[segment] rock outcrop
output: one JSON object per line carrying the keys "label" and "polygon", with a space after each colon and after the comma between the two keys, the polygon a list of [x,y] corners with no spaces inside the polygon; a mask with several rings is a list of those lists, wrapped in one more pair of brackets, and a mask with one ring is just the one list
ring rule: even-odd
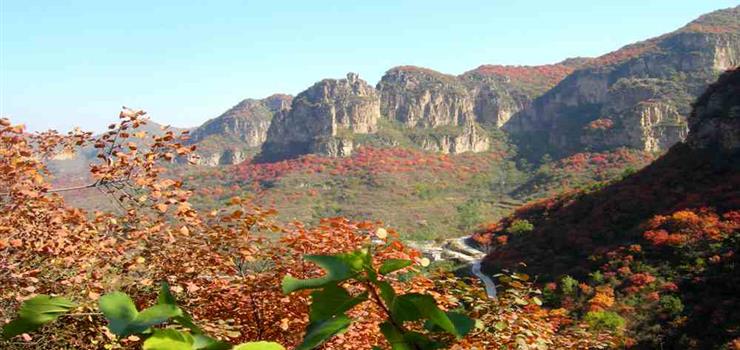
{"label": "rock outcrop", "polygon": [[[664,150],[686,137],[686,116],[690,108],[690,101],[699,95],[710,82],[714,81],[719,73],[740,64],[740,7],[709,13],[675,32],[638,43],[586,62],[584,67],[572,73],[552,89],[535,100],[529,108],[517,113],[503,128],[520,136],[521,141],[536,138],[546,139],[539,152],[556,150],[560,154],[567,154],[590,148],[616,147],[622,145],[649,150]],[[611,98],[620,98],[615,85],[626,80],[638,81],[642,83],[659,84],[657,96],[633,89],[626,96],[626,100],[614,103]],[[610,135],[603,138],[604,142],[594,145],[588,144],[595,139],[590,135],[589,124],[601,119],[614,117],[616,107],[617,115]],[[662,89],[666,85],[672,84],[671,89]],[[636,98],[641,94],[647,96]]]}
{"label": "rock outcrop", "polygon": [[386,117],[397,121],[407,128],[417,129],[411,138],[425,150],[447,153],[479,152],[487,150],[490,142],[488,136],[477,126],[474,110],[475,103],[467,88],[457,77],[443,74],[429,69],[407,66],[392,68],[383,76],[377,87],[381,96],[381,113]]}
{"label": "rock outcrop", "polygon": [[698,99],[689,118],[690,132],[687,141],[690,147],[698,149],[707,149],[723,154],[740,154],[740,67],[722,75],[718,82],[709,87],[705,93]]}
{"label": "rock outcrop", "polygon": [[584,65],[587,59],[570,59],[556,64],[536,66],[518,66],[484,65],[478,67],[459,76],[473,98],[475,102],[474,112],[478,122],[500,128],[516,113],[528,107],[533,99],[540,96],[559,82],[576,68]]}
{"label": "rock outcrop", "polygon": [[[673,81],[647,78],[621,78],[609,88],[598,118],[585,126],[581,134],[580,142],[590,150],[598,151],[626,147],[652,152],[656,152],[667,149],[672,145],[685,139],[688,132],[687,113],[686,109],[690,104],[691,97],[680,85]],[[560,142],[568,142],[567,138],[562,138]]]}
{"label": "rock outcrop", "polygon": [[253,99],[246,99],[219,116],[206,122],[192,132],[190,142],[197,145],[197,155],[194,159],[196,163],[210,166],[236,164],[241,162],[251,155],[255,154],[267,137],[267,132],[274,115],[288,110],[292,99],[290,95],[276,94],[261,100]]}
{"label": "rock outcrop", "polygon": [[283,112],[276,116],[269,128],[266,141],[263,145],[259,159],[263,161],[271,161],[289,158],[308,153],[317,153],[333,156],[346,156],[352,153],[353,145],[352,138],[354,134],[376,133],[380,116],[380,98],[374,88],[359,78],[357,74],[349,73],[346,79],[324,79],[295,97],[289,112]]}

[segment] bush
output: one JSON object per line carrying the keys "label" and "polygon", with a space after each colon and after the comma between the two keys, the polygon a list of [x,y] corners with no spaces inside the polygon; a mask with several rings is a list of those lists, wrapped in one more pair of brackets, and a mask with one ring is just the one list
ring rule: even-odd
{"label": "bush", "polygon": [[458,226],[461,230],[466,231],[470,230],[474,228],[480,224],[483,220],[483,216],[481,212],[481,205],[482,203],[478,200],[470,200],[462,204],[457,207],[458,217]]}
{"label": "bush", "polygon": [[673,296],[662,296],[659,301],[660,311],[667,314],[672,316],[676,316],[680,314],[683,310],[684,306],[680,298]]}
{"label": "bush", "polygon": [[575,294],[577,286],[578,286],[578,281],[570,276],[566,275],[566,276],[562,278],[560,285],[561,290],[563,294],[567,295],[571,295]]}
{"label": "bush", "polygon": [[604,281],[604,276],[600,271],[596,271],[594,272],[589,274],[590,277],[593,282],[597,284],[602,284]]}
{"label": "bush", "polygon": [[585,314],[584,320],[592,329],[597,330],[618,331],[624,328],[625,324],[625,320],[615,312],[607,311],[592,311]]}
{"label": "bush", "polygon": [[518,219],[513,221],[511,225],[506,229],[507,232],[513,234],[523,234],[521,233],[531,232],[534,228],[533,224],[532,224],[527,220],[522,219]]}

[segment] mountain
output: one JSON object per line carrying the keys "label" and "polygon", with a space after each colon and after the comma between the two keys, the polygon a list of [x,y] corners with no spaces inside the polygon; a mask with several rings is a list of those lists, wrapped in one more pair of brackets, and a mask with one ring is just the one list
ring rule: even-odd
{"label": "mountain", "polygon": [[502,127],[516,113],[529,107],[531,101],[540,96],[553,87],[577,68],[581,66],[590,59],[580,58],[582,59],[570,59],[556,64],[536,66],[517,66],[483,65],[473,70],[466,72],[458,77],[467,87],[470,95],[475,98],[475,106],[474,110],[477,122]]}
{"label": "mountain", "polygon": [[345,156],[351,154],[353,147],[351,134],[366,134],[375,132],[380,114],[380,101],[376,91],[356,74],[348,73],[346,79],[324,79],[296,96],[289,112],[279,114],[270,125],[265,142],[262,146],[261,160],[268,161],[295,157],[302,154],[315,153],[336,156]]}
{"label": "mountain", "polygon": [[[583,67],[571,73],[551,89],[533,101],[531,106],[512,117],[503,127],[520,141],[521,148],[537,155],[549,153],[560,156],[584,150],[606,150],[623,146],[650,151],[662,151],[686,137],[687,129],[686,118],[690,110],[690,103],[723,71],[740,65],[740,6],[707,14],[674,32],[624,47],[616,51],[582,63]],[[537,139],[543,141],[535,144],[530,141]]]}
{"label": "mountain", "polygon": [[611,301],[599,310],[616,311],[628,320],[629,334],[641,348],[673,348],[692,349],[717,348],[739,336],[740,316],[734,311],[739,307],[740,281],[737,271],[740,222],[740,69],[726,72],[697,99],[689,116],[687,140],[674,145],[664,156],[640,171],[617,182],[572,192],[524,206],[509,217],[474,235],[479,242],[491,246],[486,261],[488,269],[514,268],[538,275],[541,282],[572,283],[573,277],[582,283],[581,292],[564,293],[553,283],[551,303],[583,304],[583,312],[591,311],[594,290],[609,290]]}
{"label": "mountain", "polygon": [[381,112],[383,116],[400,123],[404,129],[415,129],[419,132],[411,139],[423,149],[448,153],[478,152],[487,150],[490,142],[487,135],[475,122],[474,101],[461,81],[456,77],[444,74],[428,69],[410,66],[400,66],[392,69],[385,73],[377,87],[381,97]]}
{"label": "mountain", "polygon": [[274,115],[281,113],[290,109],[292,95],[276,94],[263,99],[245,99],[219,116],[206,122],[192,131],[190,142],[197,145],[197,154],[196,163],[210,166],[234,164],[239,163],[257,152],[267,137],[267,132]]}

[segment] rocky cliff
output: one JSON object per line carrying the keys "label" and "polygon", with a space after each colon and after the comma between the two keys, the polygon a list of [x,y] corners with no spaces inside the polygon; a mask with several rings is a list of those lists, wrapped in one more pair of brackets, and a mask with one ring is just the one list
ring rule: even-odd
{"label": "rocky cliff", "polygon": [[687,142],[692,148],[713,151],[724,155],[729,154],[740,155],[740,68],[725,74],[698,99],[689,118],[690,132]]}
{"label": "rocky cliff", "polygon": [[333,156],[345,156],[351,154],[353,148],[352,135],[357,134],[368,134],[377,131],[380,114],[380,98],[374,88],[359,78],[357,74],[349,73],[346,79],[324,79],[295,97],[290,110],[278,114],[270,125],[260,156],[261,161],[269,161],[289,158],[308,153],[318,153]]}
{"label": "rocky cliff", "polygon": [[267,131],[275,114],[289,110],[292,97],[288,95],[277,94],[263,99],[246,99],[241,102],[219,116],[206,122],[192,132],[190,142],[197,145],[197,154],[196,163],[213,166],[218,165],[224,165],[240,163],[249,156],[255,154],[267,137]]}
{"label": "rocky cliff", "polygon": [[412,140],[426,150],[447,153],[478,152],[487,150],[489,142],[488,135],[477,127],[474,110],[475,102],[467,88],[459,78],[428,69],[409,66],[401,66],[389,70],[382,78],[377,87],[381,97],[381,112],[383,116],[398,121],[407,128],[416,129],[412,136]]}
{"label": "rocky cliff", "polygon": [[559,82],[576,68],[585,64],[589,59],[570,59],[556,64],[536,66],[518,66],[484,65],[460,75],[459,78],[466,86],[470,95],[474,98],[476,120],[481,123],[497,127],[501,127],[516,113],[528,107],[533,99],[540,96]]}
{"label": "rocky cliff", "polygon": [[[535,100],[531,106],[511,118],[504,128],[526,140],[535,137],[547,140],[540,147],[539,152],[556,150],[560,155],[591,148],[608,148],[624,145],[647,150],[663,150],[686,136],[686,117],[690,107],[690,101],[723,71],[740,64],[740,7],[708,14],[671,33],[628,46],[585,63],[583,67],[570,74],[552,89]],[[589,127],[591,123],[603,119],[610,119],[614,128],[596,142]],[[629,82],[641,85],[637,88],[624,88]]]}

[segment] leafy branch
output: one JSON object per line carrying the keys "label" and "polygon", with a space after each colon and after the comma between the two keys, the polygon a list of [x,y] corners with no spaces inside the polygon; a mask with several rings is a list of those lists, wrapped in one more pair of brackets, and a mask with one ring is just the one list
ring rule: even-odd
{"label": "leafy branch", "polygon": [[[355,252],[332,255],[306,255],[304,259],[315,263],[326,272],[323,277],[300,280],[288,275],[283,279],[282,288],[285,295],[300,290],[314,290],[311,294],[310,321],[303,342],[295,349],[300,350],[314,349],[335,336],[347,330],[353,321],[346,313],[363,302],[373,302],[384,312],[386,320],[380,326],[381,332],[394,350],[422,350],[443,348],[446,344],[430,337],[434,333],[446,333],[462,339],[474,326],[474,321],[466,316],[441,310],[431,295],[417,293],[397,294],[392,285],[382,277],[412,265],[412,261],[403,259],[387,259],[378,267],[374,266],[372,256],[366,248]],[[426,333],[409,330],[405,322],[425,321]],[[363,289],[361,293],[353,295],[342,285],[353,284]]]}

